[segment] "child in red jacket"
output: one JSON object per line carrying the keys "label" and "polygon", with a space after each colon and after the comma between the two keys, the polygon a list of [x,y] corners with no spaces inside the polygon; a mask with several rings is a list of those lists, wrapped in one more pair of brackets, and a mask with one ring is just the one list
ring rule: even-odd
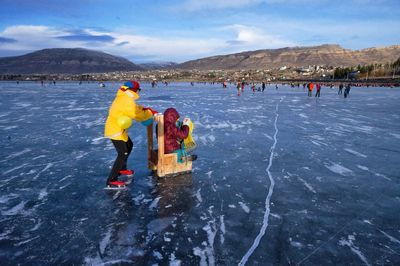
{"label": "child in red jacket", "polygon": [[194,160],[198,157],[195,155],[187,156],[183,142],[184,139],[188,137],[189,131],[189,124],[190,120],[187,118],[184,119],[182,123],[179,121],[179,114],[175,108],[168,108],[164,113],[164,151],[166,154],[171,153],[178,153],[178,162],[183,162],[182,157],[186,155],[188,160]]}

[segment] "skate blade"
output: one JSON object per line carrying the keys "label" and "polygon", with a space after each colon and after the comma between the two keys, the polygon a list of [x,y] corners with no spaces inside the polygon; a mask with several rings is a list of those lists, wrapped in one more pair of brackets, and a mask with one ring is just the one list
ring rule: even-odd
{"label": "skate blade", "polygon": [[119,176],[132,177],[134,176],[134,174],[128,174],[130,175],[125,174],[122,174]]}
{"label": "skate blade", "polygon": [[128,188],[125,186],[120,186],[118,187],[105,187],[104,190],[124,190]]}
{"label": "skate blade", "polygon": [[120,179],[120,180],[126,183],[124,184],[127,185],[128,185],[132,183],[134,178],[133,179],[134,175],[126,175],[124,176]]}

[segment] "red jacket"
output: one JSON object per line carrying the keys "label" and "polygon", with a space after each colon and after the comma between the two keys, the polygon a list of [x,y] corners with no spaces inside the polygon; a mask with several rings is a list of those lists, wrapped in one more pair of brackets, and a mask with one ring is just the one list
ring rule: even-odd
{"label": "red jacket", "polygon": [[168,108],[164,113],[164,145],[165,153],[171,153],[181,148],[180,145],[180,141],[178,140],[182,140],[184,139],[188,136],[189,132],[189,127],[185,125],[181,126],[181,128],[176,127],[176,122],[179,118],[179,113],[173,108]]}

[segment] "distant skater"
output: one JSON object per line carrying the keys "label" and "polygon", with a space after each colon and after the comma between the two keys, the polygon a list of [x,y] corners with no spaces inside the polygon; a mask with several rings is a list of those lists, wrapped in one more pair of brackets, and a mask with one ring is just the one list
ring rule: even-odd
{"label": "distant skater", "polygon": [[316,92],[315,97],[320,97],[321,85],[319,82],[316,86]]}
{"label": "distant skater", "polygon": [[237,96],[240,96],[241,94],[241,84],[239,81],[237,84]]}
{"label": "distant skater", "polygon": [[311,82],[307,84],[308,92],[308,97],[312,97],[312,93],[314,86],[315,85]]}
{"label": "distant skater", "polygon": [[266,87],[266,86],[265,82],[262,82],[262,92],[264,92],[264,91]]}
{"label": "distant skater", "polygon": [[349,95],[351,87],[350,84],[347,84],[344,92],[344,98],[347,98]]}
{"label": "distant skater", "polygon": [[244,80],[243,82],[242,80],[241,87],[242,92],[244,92],[245,84]]}
{"label": "distant skater", "polygon": [[344,87],[342,83],[339,85],[338,95],[341,95],[342,93],[343,87]]}

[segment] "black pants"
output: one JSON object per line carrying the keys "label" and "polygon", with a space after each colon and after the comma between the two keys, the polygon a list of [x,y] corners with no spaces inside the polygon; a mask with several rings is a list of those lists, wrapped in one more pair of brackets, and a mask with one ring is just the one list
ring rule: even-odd
{"label": "black pants", "polygon": [[320,90],[317,90],[316,95],[315,93],[315,97],[320,97]]}
{"label": "black pants", "polygon": [[133,144],[130,138],[128,136],[128,140],[129,141],[125,142],[121,140],[111,140],[118,154],[111,171],[107,180],[107,184],[112,181],[116,181],[117,180],[119,175],[119,171],[127,169],[127,161],[133,147]]}

